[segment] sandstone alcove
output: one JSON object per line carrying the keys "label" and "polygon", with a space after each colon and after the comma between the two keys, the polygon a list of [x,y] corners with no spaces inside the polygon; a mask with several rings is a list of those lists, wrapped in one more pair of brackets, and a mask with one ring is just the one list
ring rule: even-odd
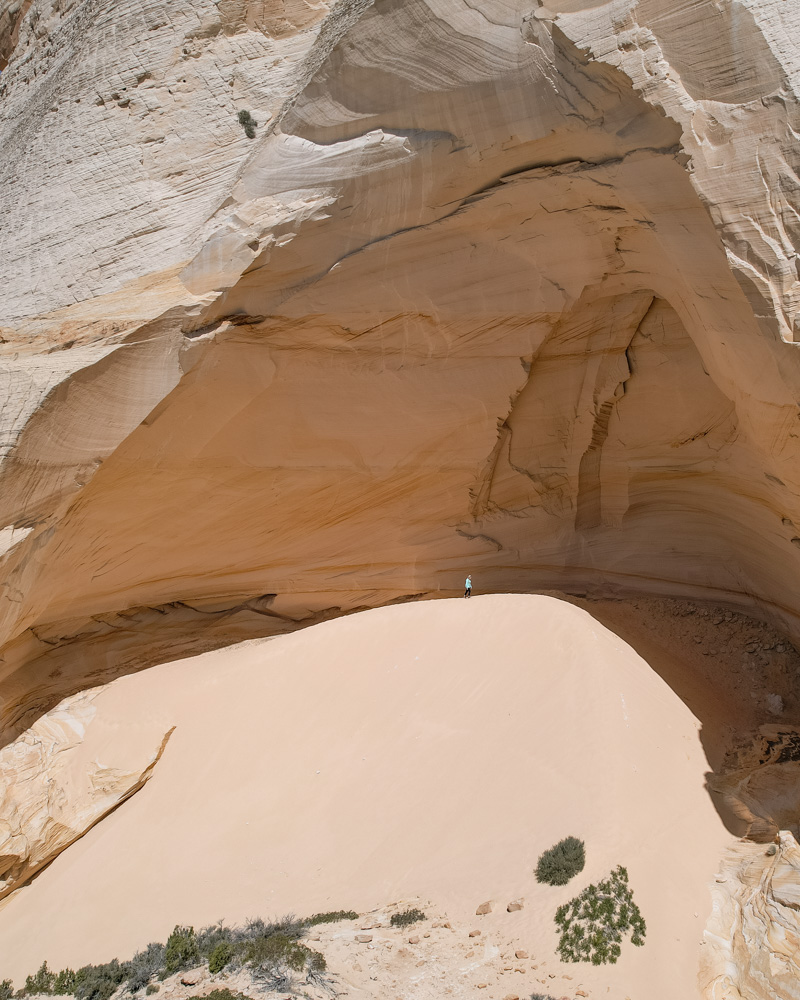
{"label": "sandstone alcove", "polygon": [[[418,600],[409,620],[434,615],[425,601],[456,595],[468,570],[487,602],[530,602],[552,592],[590,613],[558,605],[591,647],[625,648],[626,683],[647,685],[685,724],[693,765],[708,764],[707,790],[694,769],[690,794],[705,817],[709,793],[729,832],[751,838],[726,857],[714,885],[715,941],[770,914],[775,939],[792,934],[794,846],[786,831],[767,862],[760,842],[782,829],[797,833],[798,573],[800,567],[800,11],[785,0],[347,0],[329,5],[198,0],[0,0],[0,257],[4,262],[3,313],[0,317],[0,742],[47,776],[61,738],[71,750],[97,696],[87,690],[117,680],[148,687],[143,668],[309,626],[348,630],[348,612]],[[141,753],[107,778],[111,805],[142,786],[172,721],[142,734]],[[785,968],[763,971],[778,951],[744,947],[739,988],[794,981]],[[16,826],[13,878],[49,862],[46,850],[33,858]],[[95,803],[79,823],[66,808],[60,849],[106,808]],[[238,115],[245,111],[260,123],[248,139]],[[751,907],[741,888],[761,879]]]}

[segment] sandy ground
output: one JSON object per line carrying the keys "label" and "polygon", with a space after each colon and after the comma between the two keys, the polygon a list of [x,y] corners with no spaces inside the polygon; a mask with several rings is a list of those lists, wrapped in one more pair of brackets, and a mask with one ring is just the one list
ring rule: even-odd
{"label": "sandy ground", "polygon": [[[332,621],[277,639],[251,642],[143,671],[113,682],[97,699],[103,758],[143,726],[177,726],[149,784],[60,857],[0,909],[0,975],[20,980],[46,957],[52,968],[126,957],[152,939],[164,940],[175,923],[201,924],[351,907],[363,913],[399,900],[420,899],[455,930],[438,929],[411,959],[394,957],[387,975],[351,969],[356,947],[370,960],[386,951],[350,943],[351,956],[332,959],[366,995],[397,997],[479,996],[495,1000],[533,992],[640,1000],[673,1000],[697,996],[698,951],[710,901],[707,885],[730,838],[703,787],[707,766],[697,718],[637,652],[582,609],[543,595],[496,595],[383,608]],[[553,916],[557,907],[618,864],[625,865],[647,925],[647,944],[638,950],[627,943],[616,967],[560,964]],[[587,868],[566,887],[539,886],[532,873],[540,852],[568,834],[586,840]],[[518,948],[537,958],[518,972],[503,967]],[[476,917],[477,905],[492,900],[493,913]],[[524,909],[509,914],[506,903],[523,898]],[[480,928],[479,947],[467,933]]]}

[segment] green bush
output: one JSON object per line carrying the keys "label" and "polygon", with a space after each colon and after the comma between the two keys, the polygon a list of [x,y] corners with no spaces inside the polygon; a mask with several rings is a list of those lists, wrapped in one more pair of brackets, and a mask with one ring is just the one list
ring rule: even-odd
{"label": "green bush", "polygon": [[25,983],[24,992],[30,994],[52,994],[56,978],[56,974],[49,969],[45,960],[34,975],[27,975]]}
{"label": "green bush", "polygon": [[277,933],[264,938],[257,938],[249,942],[244,953],[245,962],[255,968],[272,969],[284,965],[295,971],[299,971],[305,967],[307,949],[290,939],[286,934]]}
{"label": "green bush", "polygon": [[255,138],[256,133],[255,130],[258,124],[251,114],[248,110],[242,110],[238,112],[238,121],[243,126],[245,134],[250,139]]}
{"label": "green bush", "polygon": [[538,861],[535,874],[538,882],[545,883],[555,886],[566,885],[570,879],[583,870],[585,863],[585,851],[584,842],[574,837],[567,837],[541,855]]}
{"label": "green bush", "polygon": [[[15,995],[11,980],[0,981],[0,1000],[8,1000],[34,993],[65,995],[73,993],[77,1000],[108,1000],[124,980],[131,994],[145,988],[148,996],[158,992],[158,986],[150,981],[156,976],[162,979],[208,960],[210,973],[215,974],[232,962],[250,965],[254,972],[269,985],[273,982],[282,988],[291,985],[291,972],[304,972],[310,976],[320,976],[326,969],[325,957],[299,941],[309,926],[345,919],[357,919],[355,911],[331,911],[301,921],[290,915],[271,923],[258,918],[250,920],[241,928],[227,928],[221,923],[207,927],[196,934],[192,927],[176,926],[165,945],[155,942],[135,954],[129,962],[121,963],[117,960],[101,965],[87,965],[76,971],[65,969],[55,974],[44,961],[36,973],[26,978],[25,987]],[[222,989],[209,995],[220,1000],[242,1000],[239,996]]]}
{"label": "green bush", "polygon": [[176,925],[166,943],[164,954],[164,968],[162,974],[162,978],[199,964],[201,960],[200,952],[193,927],[187,927]]}
{"label": "green bush", "polygon": [[191,997],[187,1000],[250,1000],[241,993],[235,993],[226,988],[221,989],[216,989],[207,994],[205,994],[201,997]]}
{"label": "green bush", "polygon": [[77,975],[72,969],[63,969],[55,977],[52,993],[60,996],[74,994],[77,982]]}
{"label": "green bush", "polygon": [[127,966],[120,963],[115,959],[106,964],[85,966],[75,972],[75,983],[74,994],[77,1000],[107,1000],[114,992],[127,975]]}
{"label": "green bush", "polygon": [[643,946],[646,933],[646,924],[628,886],[628,873],[624,867],[618,866],[607,878],[596,885],[590,885],[578,896],[557,910],[555,921],[561,933],[558,948],[562,961],[569,962],[591,961],[595,965],[616,963],[621,951],[620,944],[625,934],[630,930],[632,945]]}
{"label": "green bush", "polygon": [[391,927],[405,927],[417,922],[427,919],[424,912],[416,908],[413,908],[393,914],[390,920]]}
{"label": "green bush", "polygon": [[337,922],[344,920],[356,920],[360,916],[354,910],[340,910],[314,914],[302,922],[308,926],[313,926],[321,924]]}
{"label": "green bush", "polygon": [[233,945],[227,941],[220,941],[213,949],[209,955],[208,959],[209,969],[210,973],[215,974],[223,969],[235,957],[235,950]]}
{"label": "green bush", "polygon": [[[46,960],[34,975],[27,976],[24,988],[20,992],[24,994],[45,994],[62,996],[74,993],[77,981],[77,975],[72,969],[66,969],[56,973],[49,969]],[[13,994],[13,985],[8,995],[0,988],[0,1000],[8,1000]]]}
{"label": "green bush", "polygon": [[197,935],[197,940],[199,951],[203,957],[209,958],[216,948],[222,943],[233,944],[237,933],[231,928],[225,927],[221,921],[216,924],[203,928]]}

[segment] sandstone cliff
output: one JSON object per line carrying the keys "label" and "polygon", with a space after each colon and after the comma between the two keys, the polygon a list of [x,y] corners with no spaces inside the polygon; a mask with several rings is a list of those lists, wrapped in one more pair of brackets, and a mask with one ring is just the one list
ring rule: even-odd
{"label": "sandstone cliff", "polygon": [[[0,0],[0,254],[5,279],[0,297],[0,734],[11,763],[3,800],[21,822],[3,829],[3,880],[13,889],[141,782],[167,727],[116,774],[107,795],[79,794],[60,817],[31,789],[69,758],[34,734],[61,715],[36,720],[71,694],[152,663],[414,595],[453,592],[470,569],[479,591],[558,588],[576,593],[668,595],[742,607],[798,637],[800,534],[800,269],[797,252],[800,229],[800,5],[783,0],[508,0],[311,0]],[[733,754],[715,781],[753,837],[797,827],[794,746],[792,684],[768,663],[754,685],[760,721],[778,716],[764,761]],[[759,861],[760,897],[744,900],[754,868],[735,868],[722,922],[756,928],[765,912],[794,934],[790,908]],[[708,989],[753,991],[766,973],[745,947],[736,959],[740,980],[725,982],[712,961]],[[766,995],[794,995],[779,962]],[[732,666],[719,656],[709,684],[725,685]],[[242,110],[257,122],[250,139],[236,116]],[[785,836],[780,863],[796,864]]]}
{"label": "sandstone cliff", "polygon": [[[173,653],[294,626],[295,621],[416,593],[454,590],[468,567],[482,590],[550,587],[687,594],[755,605],[796,632],[800,507],[797,235],[800,8],[783,0],[554,2],[544,5],[453,0],[324,4],[200,0],[180,7],[156,0],[2,0],[2,257],[3,261],[2,620],[5,719],[15,732],[69,691]],[[250,141],[235,116],[243,108],[259,123]]]}

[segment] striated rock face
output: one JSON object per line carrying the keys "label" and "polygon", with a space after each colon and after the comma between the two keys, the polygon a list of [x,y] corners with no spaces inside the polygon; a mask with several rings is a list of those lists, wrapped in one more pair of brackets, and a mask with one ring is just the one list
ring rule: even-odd
{"label": "striated rock face", "polygon": [[119,726],[108,727],[102,720],[94,724],[96,689],[68,699],[38,721],[17,740],[0,751],[0,899],[22,885],[89,829],[146,783],[172,732],[156,735],[151,724],[127,726],[123,736]]}
{"label": "striated rock face", "polygon": [[[468,570],[478,591],[556,588],[593,595],[652,594],[740,607],[797,636],[800,607],[800,265],[800,5],[789,0],[337,0],[0,0],[0,261],[0,744],[0,896],[22,884],[146,780],[166,740],[164,719],[138,726],[116,756],[93,714],[93,694],[62,697],[160,660],[407,597],[456,590]],[[750,837],[767,841],[782,829],[779,851],[744,844],[726,861],[707,938],[703,987],[714,1000],[797,997],[798,741],[786,656],[752,701],[774,721],[709,780]],[[250,139],[236,115],[249,110],[257,124]]]}
{"label": "striated rock face", "polygon": [[770,997],[774,1000],[796,1000],[800,994],[800,847],[791,832],[782,831],[777,844],[765,849],[763,845],[742,844],[730,850],[712,889],[713,909],[705,933],[701,979],[705,996],[712,1000],[744,1000],[748,998]]}
{"label": "striated rock face", "polygon": [[752,840],[770,842],[783,830],[800,837],[800,732],[788,726],[764,725],[754,738],[745,738],[727,754],[718,774],[709,776],[709,783],[713,790],[723,796],[740,825],[739,834]]}
{"label": "striated rock face", "polygon": [[[549,587],[694,596],[756,606],[796,632],[800,518],[800,284],[798,280],[800,7],[784,0],[551,2],[428,0],[323,3],[135,0],[0,0],[2,133],[3,397],[0,407],[1,695],[6,731],[16,733],[66,692],[161,658],[412,594],[455,590],[468,568],[479,590]],[[244,108],[260,123],[249,141],[235,115]]]}

